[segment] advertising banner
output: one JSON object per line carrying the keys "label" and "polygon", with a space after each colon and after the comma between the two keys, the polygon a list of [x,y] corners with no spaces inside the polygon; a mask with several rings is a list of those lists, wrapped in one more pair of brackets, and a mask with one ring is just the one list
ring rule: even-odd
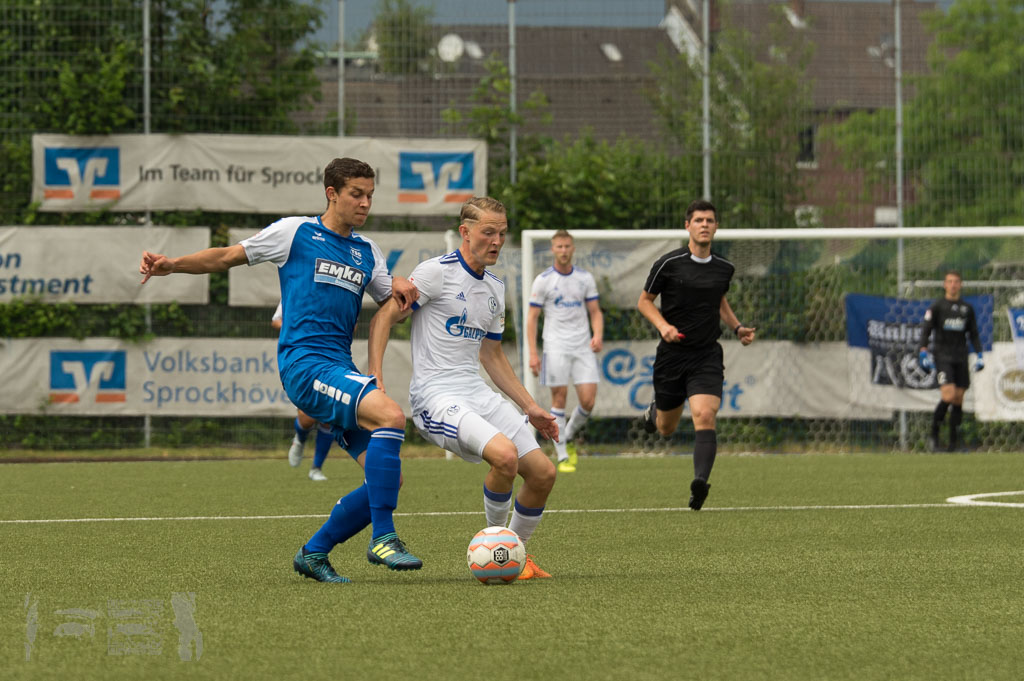
{"label": "advertising banner", "polygon": [[[0,413],[39,413],[81,415],[226,416],[294,416],[294,408],[281,387],[276,361],[276,341],[269,339],[160,338],[140,345],[109,339],[32,338],[6,341],[0,354],[0,369],[7,378],[7,389],[0,393]],[[847,350],[844,343],[801,346],[786,342],[758,342],[745,348],[735,341],[724,342],[726,371],[721,418],[758,416],[847,418],[850,414],[850,387],[842,367]],[[656,341],[607,343],[597,358],[602,377],[594,413],[598,417],[638,417],[653,397],[651,378]],[[408,390],[412,367],[409,341],[390,340],[384,363],[387,392],[409,415]],[[366,341],[353,343],[353,357],[358,368],[366,366]],[[888,418],[892,412],[881,408],[857,410],[861,418]],[[518,366],[513,345],[507,346],[511,364]],[[549,394],[536,395],[541,404],[549,404]]]}
{"label": "advertising banner", "polygon": [[141,276],[138,271],[143,250],[161,253],[186,254],[208,247],[211,235],[208,228],[128,227],[52,227],[24,226],[0,228],[0,304],[19,298],[41,299],[46,302],[101,303],[158,303],[207,304],[208,298],[208,275],[167,277],[157,285],[140,286]]}
{"label": "advertising banner", "polygon": [[323,168],[335,157],[353,157],[371,164],[377,172],[373,211],[378,215],[457,215],[461,204],[471,196],[487,194],[486,143],[471,139],[429,139],[188,134],[115,135],[98,137],[33,134],[33,177],[32,200],[40,204],[40,210],[57,212],[105,210],[119,211],[178,210],[314,215],[324,211]]}
{"label": "advertising banner", "polygon": [[1024,365],[1020,364],[1019,350],[1014,343],[997,342],[985,357],[986,365],[984,371],[972,373],[972,385],[965,395],[969,398],[974,395],[976,407],[975,417],[981,421],[1024,421]]}
{"label": "advertising banner", "polygon": [[[800,345],[789,342],[759,341],[745,347],[738,342],[723,340],[725,379],[719,417],[757,417],[849,418],[851,411],[851,396],[846,367],[847,348],[841,343]],[[593,414],[598,417],[623,416],[640,416],[653,398],[653,367],[658,341],[607,342],[598,357],[601,381]],[[887,419],[891,417],[891,408],[866,408],[857,411],[861,418]],[[539,402],[547,405],[548,395],[539,395]]]}
{"label": "advertising banner", "polygon": [[[925,371],[918,365],[918,356],[921,325],[932,300],[910,300],[850,293],[845,299],[851,396],[858,409],[873,407],[912,410],[933,410],[937,399],[937,385],[934,371]],[[994,301],[992,295],[964,296],[964,299],[974,307],[983,347],[991,350],[993,338],[993,315]],[[969,406],[974,397],[971,390],[967,395],[965,405]]]}
{"label": "advertising banner", "polygon": [[[0,370],[7,379],[6,390],[0,392],[0,413],[41,413],[70,415],[235,416],[271,416],[294,417],[295,410],[281,386],[276,359],[276,341],[269,339],[160,338],[144,344],[125,343],[114,339],[37,338],[6,340],[0,353]],[[385,355],[389,393],[408,412],[407,388],[411,373],[411,358],[408,341],[391,341]],[[358,366],[366,366],[366,341],[353,343],[353,357]]]}
{"label": "advertising banner", "polygon": [[[422,261],[446,253],[444,232],[366,232],[362,233],[377,244],[385,257],[387,266],[392,274],[407,278],[415,266]],[[280,300],[280,287],[277,267],[270,263],[263,263],[253,267],[242,266],[229,269],[229,306],[275,307]],[[253,235],[258,230],[244,229],[231,229],[229,233],[230,243],[236,243]],[[364,305],[375,305],[367,295],[364,300]]]}

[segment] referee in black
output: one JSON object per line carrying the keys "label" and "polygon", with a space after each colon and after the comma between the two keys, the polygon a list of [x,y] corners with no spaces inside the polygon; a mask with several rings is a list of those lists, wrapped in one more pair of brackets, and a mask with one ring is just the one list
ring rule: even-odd
{"label": "referee in black", "polygon": [[[730,262],[711,252],[711,243],[718,227],[717,211],[711,202],[697,199],[688,206],[684,225],[689,234],[688,246],[666,253],[654,263],[637,304],[638,309],[657,329],[661,339],[657,349],[653,372],[654,400],[644,413],[643,424],[647,432],[669,436],[676,430],[685,403],[688,399],[695,432],[693,462],[695,476],[690,486],[689,508],[701,510],[710,488],[708,482],[717,451],[716,418],[721,402],[724,375],[723,350],[717,339],[721,336],[720,319],[746,347],[755,340],[755,328],[741,324],[725,297],[735,270]],[[662,295],[661,310],[653,302]]]}
{"label": "referee in black", "polygon": [[[945,296],[935,301],[927,311],[921,328],[919,362],[921,368],[928,371],[937,369],[936,378],[940,388],[940,400],[934,412],[928,446],[931,452],[940,451],[939,432],[948,410],[950,414],[948,451],[956,451],[959,446],[959,427],[962,420],[962,406],[965,393],[970,384],[967,341],[969,337],[976,354],[975,371],[981,371],[984,367],[982,349],[975,312],[972,305],[961,299],[962,277],[958,271],[950,270],[945,274],[943,285]],[[934,362],[928,351],[929,338],[934,334],[933,352]]]}

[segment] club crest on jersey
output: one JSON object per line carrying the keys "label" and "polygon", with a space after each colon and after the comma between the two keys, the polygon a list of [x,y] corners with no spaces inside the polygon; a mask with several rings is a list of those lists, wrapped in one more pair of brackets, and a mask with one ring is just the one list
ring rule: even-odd
{"label": "club crest on jersey", "polygon": [[493,313],[497,310],[498,304],[497,300],[493,296],[488,298],[488,307],[490,312]]}
{"label": "club crest on jersey", "polygon": [[314,281],[342,287],[357,294],[361,293],[366,274],[362,271],[354,267],[322,258],[317,258],[315,265]]}
{"label": "club crest on jersey", "polygon": [[358,249],[354,247],[350,247],[350,252],[354,260],[357,264],[361,264],[363,257],[362,252]]}
{"label": "club crest on jersey", "polygon": [[467,326],[465,324],[467,317],[467,310],[464,308],[461,315],[450,317],[446,322],[445,327],[447,332],[454,337],[461,337],[470,340],[480,340],[485,334],[484,330]]}

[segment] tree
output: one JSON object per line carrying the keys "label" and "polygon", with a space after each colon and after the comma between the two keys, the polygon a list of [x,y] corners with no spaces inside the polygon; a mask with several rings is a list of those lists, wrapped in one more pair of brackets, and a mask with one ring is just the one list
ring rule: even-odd
{"label": "tree", "polygon": [[[0,218],[5,224],[30,223],[37,219],[29,200],[31,181],[31,134],[38,132],[90,135],[142,132],[142,0],[93,0],[93,4],[38,0],[4,9],[4,21],[0,23],[0,63],[6,64],[0,83]],[[220,5],[221,12],[215,14],[206,0],[153,0],[151,16],[152,42],[152,131],[159,132],[292,133],[299,131],[290,114],[309,106],[319,95],[314,46],[300,42],[320,26],[323,14],[317,5],[300,0],[229,0]],[[54,223],[117,223],[126,216],[77,214],[46,216]],[[161,217],[167,225],[179,221],[195,224],[198,215],[169,214]]]}
{"label": "tree", "polygon": [[378,45],[378,68],[382,73],[395,74],[414,74],[423,71],[428,67],[434,40],[431,24],[434,12],[431,8],[414,6],[407,0],[379,0],[377,11],[373,24]]}
{"label": "tree", "polygon": [[[917,226],[1021,224],[1024,219],[1024,47],[1024,0],[959,0],[945,13],[935,12],[925,19],[935,38],[929,53],[929,73],[914,80],[915,95],[903,105],[907,202],[904,213],[906,224]],[[841,150],[846,167],[863,172],[872,187],[892,185],[895,130],[893,109],[856,113],[829,131]]]}
{"label": "tree", "polygon": [[513,126],[517,127],[517,173],[521,171],[524,159],[541,154],[550,144],[550,139],[536,132],[527,132],[522,129],[527,126],[536,130],[551,122],[547,98],[541,91],[533,91],[514,113],[509,104],[511,82],[507,66],[501,59],[492,54],[483,63],[485,74],[475,86],[469,98],[469,108],[460,108],[454,101],[441,114],[453,133],[484,140],[488,149],[488,191],[491,196],[504,200],[515,208],[515,197],[511,194],[510,171],[511,155],[510,134]]}
{"label": "tree", "polygon": [[[774,21],[756,36],[740,30],[725,30],[716,35],[710,62],[711,176],[711,197],[729,225],[748,227],[795,227],[794,208],[804,196],[797,165],[801,134],[809,127],[811,111],[810,84],[805,72],[812,52],[799,31],[788,30],[779,8]],[[652,67],[658,86],[650,98],[668,138],[675,146],[674,151],[702,163],[702,62],[685,54],[666,56]]]}

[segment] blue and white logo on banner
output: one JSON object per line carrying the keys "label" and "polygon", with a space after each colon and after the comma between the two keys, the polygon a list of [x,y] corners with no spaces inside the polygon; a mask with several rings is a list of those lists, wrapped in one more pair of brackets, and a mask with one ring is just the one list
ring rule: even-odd
{"label": "blue and white logo on banner", "polygon": [[[890,385],[915,389],[931,389],[936,387],[934,372],[927,372],[918,367],[918,355],[921,325],[932,300],[913,300],[858,294],[848,294],[845,299],[848,344],[852,347],[868,348],[871,352],[871,382],[878,385]],[[974,308],[979,331],[984,349],[991,350],[993,338],[993,315],[994,301],[991,295],[963,297]]]}

